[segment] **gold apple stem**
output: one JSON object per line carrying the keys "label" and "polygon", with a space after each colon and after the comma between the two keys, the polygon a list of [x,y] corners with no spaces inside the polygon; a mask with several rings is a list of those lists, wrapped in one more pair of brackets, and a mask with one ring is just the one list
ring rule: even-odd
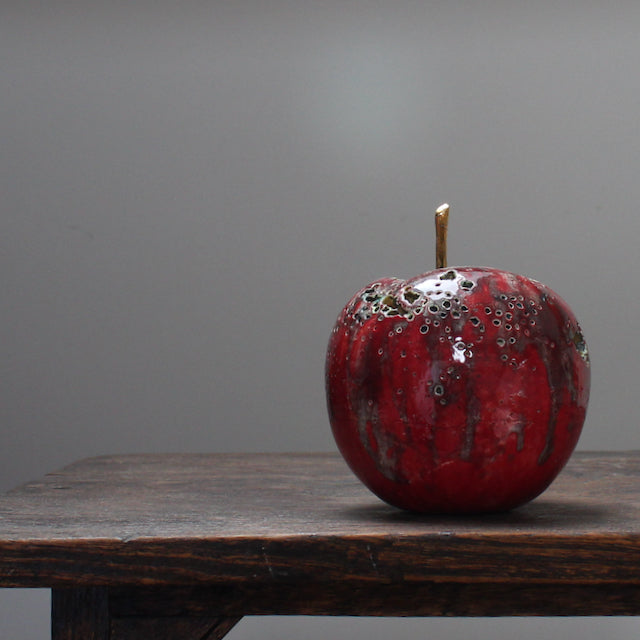
{"label": "gold apple stem", "polygon": [[445,203],[438,207],[435,214],[436,236],[436,269],[445,268],[447,265],[447,235],[448,227],[449,205]]}

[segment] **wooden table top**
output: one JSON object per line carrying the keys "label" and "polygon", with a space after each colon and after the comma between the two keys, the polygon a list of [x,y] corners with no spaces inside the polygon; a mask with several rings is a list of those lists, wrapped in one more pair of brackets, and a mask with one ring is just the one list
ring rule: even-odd
{"label": "wooden table top", "polygon": [[540,498],[510,513],[478,517],[419,516],[403,512],[381,502],[358,482],[337,454],[186,454],[109,456],[87,459],[0,496],[0,587],[88,585],[123,586],[171,586],[281,582],[289,585],[349,581],[355,584],[429,583],[502,584],[640,584],[640,452],[624,453],[576,453],[555,483]]}

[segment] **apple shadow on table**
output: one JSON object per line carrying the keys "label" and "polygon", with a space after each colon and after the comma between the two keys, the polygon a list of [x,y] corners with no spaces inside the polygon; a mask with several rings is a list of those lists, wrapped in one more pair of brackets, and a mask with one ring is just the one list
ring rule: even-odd
{"label": "apple shadow on table", "polygon": [[380,501],[350,507],[339,510],[342,516],[359,523],[375,523],[417,525],[456,525],[464,527],[477,525],[501,527],[538,529],[597,528],[605,525],[610,526],[620,519],[620,515],[614,506],[604,503],[590,503],[546,499],[542,497],[508,512],[485,514],[462,515],[440,514],[423,514],[404,511]]}

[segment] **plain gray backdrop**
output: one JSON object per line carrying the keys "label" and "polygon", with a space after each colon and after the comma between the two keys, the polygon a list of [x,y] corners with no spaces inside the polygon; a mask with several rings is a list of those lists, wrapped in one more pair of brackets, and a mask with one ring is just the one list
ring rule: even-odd
{"label": "plain gray backdrop", "polygon": [[[445,200],[451,203],[449,263],[489,265],[526,274],[548,284],[569,302],[582,324],[592,354],[592,400],[579,448],[585,449],[639,449],[636,419],[640,321],[639,269],[640,133],[640,3],[629,1],[242,0],[0,1],[0,348],[0,489],[4,490],[82,457],[119,452],[334,450],[323,398],[324,349],[337,312],[357,289],[381,275],[412,276],[434,267],[432,211]],[[631,637],[639,632],[634,619],[416,620],[291,619],[245,619],[230,637],[472,638]],[[21,640],[48,638],[48,596],[45,591],[0,591],[0,637]]]}

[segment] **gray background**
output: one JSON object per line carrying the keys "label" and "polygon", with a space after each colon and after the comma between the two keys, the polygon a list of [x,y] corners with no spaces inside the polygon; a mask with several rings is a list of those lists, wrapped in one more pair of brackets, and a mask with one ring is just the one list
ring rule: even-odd
{"label": "gray background", "polygon": [[[635,1],[503,1],[189,0],[123,2],[3,0],[0,6],[0,282],[3,320],[0,326],[0,489],[6,489],[84,456],[117,452],[334,450],[324,406],[323,365],[326,341],[337,312],[355,290],[381,275],[413,276],[433,267],[432,212],[443,200],[453,204],[449,258],[452,264],[485,264],[526,274],[550,285],[570,303],[585,330],[593,362],[592,402],[579,448],[640,448],[636,419],[640,321],[638,219],[640,151],[640,5]],[[586,638],[629,638],[639,631],[635,620],[292,620],[244,620],[231,637],[344,637],[551,638],[559,632]],[[0,637],[23,640],[48,637],[46,591],[0,591]]]}

